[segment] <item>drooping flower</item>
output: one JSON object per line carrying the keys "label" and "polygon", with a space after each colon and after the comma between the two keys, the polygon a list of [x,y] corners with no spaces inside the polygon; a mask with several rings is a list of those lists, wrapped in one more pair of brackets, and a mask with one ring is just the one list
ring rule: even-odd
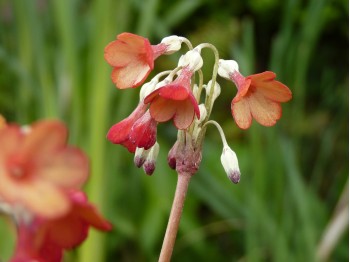
{"label": "drooping flower", "polygon": [[108,132],[107,137],[108,140],[115,144],[120,144],[127,148],[129,152],[134,153],[137,147],[147,149],[151,148],[156,142],[157,128],[157,124],[155,120],[150,116],[149,111],[147,111],[147,106],[143,103],[141,101],[134,111],[126,118],[120,122],[112,126]]}
{"label": "drooping flower", "polygon": [[292,94],[289,88],[280,82],[275,80],[276,74],[270,71],[266,71],[259,74],[254,74],[246,77],[242,76],[238,70],[238,65],[236,64],[230,68],[228,63],[229,61],[220,60],[219,73],[223,77],[231,80],[236,84],[238,91],[231,104],[231,111],[234,119],[238,126],[243,129],[249,128],[252,122],[252,118],[262,125],[267,126],[273,126],[282,117],[282,109],[280,103],[289,101],[292,97]]}
{"label": "drooping flower", "polygon": [[228,178],[234,183],[237,184],[240,180],[240,171],[236,154],[225,142],[224,144],[223,151],[221,157],[221,162],[223,166]]}
{"label": "drooping flower", "polygon": [[0,198],[9,203],[23,206],[35,214],[47,218],[51,218],[59,216],[65,213],[69,210],[71,202],[66,194],[66,190],[79,189],[88,177],[88,160],[84,153],[78,149],[73,147],[67,146],[66,142],[67,138],[67,130],[64,124],[58,121],[52,120],[44,120],[35,123],[24,131],[18,126],[10,124],[0,129]]}
{"label": "drooping flower", "polygon": [[154,67],[154,62],[161,54],[170,54],[180,49],[181,48],[182,38],[175,36],[164,38],[160,44],[156,45],[151,45],[148,39],[131,33],[123,33],[118,35],[116,40],[107,45],[104,51],[104,57],[109,64],[114,67],[111,77],[116,86],[121,89],[136,87],[143,83]]}
{"label": "drooping flower", "polygon": [[180,75],[172,82],[155,90],[144,99],[144,103],[146,104],[150,103],[149,111],[153,119],[158,122],[165,122],[172,119],[175,126],[179,129],[185,129],[189,127],[193,121],[195,115],[200,119],[200,113],[198,104],[191,90],[191,79],[193,72],[188,67],[184,67],[181,71]]}
{"label": "drooping flower", "polygon": [[67,213],[60,217],[52,219],[43,219],[36,217],[30,222],[20,221],[18,229],[18,240],[16,250],[12,262],[42,261],[57,262],[61,261],[62,254],[64,250],[73,248],[79,245],[86,239],[90,226],[100,230],[107,231],[111,230],[111,224],[102,217],[93,205],[88,202],[85,193],[78,191],[73,191],[69,193],[69,198],[72,203],[70,209]]}

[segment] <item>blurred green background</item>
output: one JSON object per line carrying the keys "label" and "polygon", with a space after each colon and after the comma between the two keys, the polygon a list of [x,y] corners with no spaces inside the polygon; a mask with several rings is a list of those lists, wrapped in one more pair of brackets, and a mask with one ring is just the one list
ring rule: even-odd
{"label": "blurred green background", "polygon": [[[208,0],[51,0],[0,0],[0,112],[11,122],[26,124],[42,118],[60,118],[70,127],[70,142],[83,148],[91,158],[91,177],[86,188],[90,199],[114,225],[114,230],[108,234],[91,231],[89,238],[80,248],[66,254],[65,261],[157,261],[176,185],[176,173],[167,166],[166,155],[176,138],[176,131],[170,122],[159,126],[158,139],[161,149],[155,174],[150,178],[133,165],[133,156],[120,146],[112,145],[105,138],[107,130],[115,123],[128,116],[138,102],[138,89],[118,91],[110,80],[111,69],[103,59],[103,48],[121,32],[128,31],[148,37],[154,45],[170,34],[185,36],[195,45],[205,41],[216,45],[222,58],[237,60],[244,75],[270,70],[277,72],[277,79],[289,86],[293,93],[293,99],[283,106],[283,116],[276,126],[267,129],[254,123],[248,131],[242,131],[236,126],[230,113],[230,103],[236,91],[232,83],[218,79],[223,91],[214,108],[213,118],[223,126],[229,143],[238,155],[242,177],[238,186],[230,183],[220,163],[221,141],[214,128],[208,129],[200,170],[191,181],[172,261],[348,261],[348,176],[349,168],[348,61],[349,53],[348,0],[250,0],[242,1]],[[0,260],[6,261],[12,254],[15,234],[7,218],[0,217]],[[173,68],[179,55],[158,58],[155,68],[157,72]],[[203,51],[205,64],[203,71],[207,82],[210,78],[214,59],[210,51]]]}

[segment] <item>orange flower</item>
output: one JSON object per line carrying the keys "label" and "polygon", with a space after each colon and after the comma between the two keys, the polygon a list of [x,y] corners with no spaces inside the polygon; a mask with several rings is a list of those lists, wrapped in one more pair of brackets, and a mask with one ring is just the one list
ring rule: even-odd
{"label": "orange flower", "polygon": [[238,89],[238,92],[232,101],[231,108],[232,116],[239,127],[243,129],[248,129],[252,122],[252,116],[259,124],[266,126],[272,126],[282,117],[282,109],[280,103],[289,101],[292,97],[290,89],[279,81],[274,80],[276,76],[274,72],[268,71],[258,74],[251,75],[247,77],[242,76],[239,72],[234,70],[233,72],[229,74],[230,78],[236,85]]}
{"label": "orange flower", "polygon": [[42,217],[50,218],[59,216],[67,212],[70,207],[70,201],[65,191],[73,189],[79,189],[88,177],[88,170],[89,170],[87,157],[79,149],[67,146],[66,142],[67,138],[67,128],[60,122],[52,120],[44,120],[33,124],[29,129],[25,131],[18,126],[14,125],[8,125],[0,129],[0,197],[11,204],[18,204],[25,207],[33,213]]}
{"label": "orange flower", "polygon": [[182,70],[180,75],[171,83],[157,89],[150,94],[144,99],[144,103],[146,104],[150,103],[150,113],[153,119],[158,122],[166,122],[173,118],[173,122],[176,127],[181,130],[189,127],[193,121],[195,114],[199,120],[200,114],[198,104],[191,90],[191,86],[190,85],[193,72],[186,67],[182,69]]}
{"label": "orange flower", "polygon": [[116,40],[107,45],[104,52],[104,56],[106,60],[114,69],[111,76],[112,80],[118,88],[123,89],[134,87],[136,87],[142,84],[154,67],[154,60],[167,51],[167,45],[162,43],[157,45],[151,45],[148,39],[131,33],[123,33],[118,35]]}
{"label": "orange flower", "polygon": [[88,202],[85,193],[78,191],[73,191],[68,194],[69,199],[72,203],[70,210],[65,215],[51,220],[43,219],[36,217],[31,221],[19,221],[18,234],[18,238],[16,250],[11,262],[18,262],[35,261],[46,261],[57,262],[61,261],[63,250],[73,248],[80,244],[86,239],[90,226],[105,231],[111,230],[111,224],[102,217],[92,204]]}

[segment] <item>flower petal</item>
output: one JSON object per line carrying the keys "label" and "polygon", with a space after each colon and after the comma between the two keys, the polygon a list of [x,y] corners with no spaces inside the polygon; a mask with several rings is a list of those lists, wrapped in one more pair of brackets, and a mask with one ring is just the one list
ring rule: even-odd
{"label": "flower petal", "polygon": [[177,103],[177,108],[176,113],[173,120],[174,124],[177,128],[181,130],[185,129],[189,127],[193,121],[194,117],[194,109],[193,105],[189,99]]}
{"label": "flower petal", "polygon": [[129,137],[130,141],[138,147],[143,148],[147,150],[152,147],[155,143],[156,141],[157,127],[157,123],[151,116],[148,110],[143,116],[136,121],[132,127]]}
{"label": "flower petal", "polygon": [[240,101],[236,102],[232,101],[231,105],[231,109],[232,115],[234,119],[238,126],[242,129],[248,129],[250,126],[252,122],[252,117],[247,99],[241,99]]}
{"label": "flower petal", "polygon": [[175,84],[170,84],[163,87],[162,87],[158,90],[159,96],[160,96],[167,99],[176,100],[186,100],[189,95],[190,90],[186,88],[181,85]]}
{"label": "flower petal", "polygon": [[127,66],[123,67],[116,67],[112,72],[111,76],[112,80],[116,85],[119,89],[124,89],[132,87],[136,87],[142,83],[148,76],[152,69],[148,64],[142,61],[136,60],[132,60]]}
{"label": "flower petal", "polygon": [[165,99],[159,96],[153,100],[150,106],[150,113],[153,119],[158,122],[165,122],[171,119],[175,115],[177,107],[177,101]]}
{"label": "flower petal", "polygon": [[52,183],[59,186],[69,189],[76,188],[80,188],[87,178],[89,173],[89,169],[88,160],[86,156],[83,152],[76,148],[68,147],[47,158],[42,162],[37,171],[36,175],[43,179]]}
{"label": "flower petal", "polygon": [[277,120],[281,118],[282,112],[282,110],[280,104],[276,102],[270,100],[266,98],[260,92],[256,92],[247,98],[252,116],[256,119],[256,121],[262,125],[267,126],[271,126],[275,125]]}
{"label": "flower petal", "polygon": [[261,92],[265,97],[271,100],[278,102],[285,102],[289,101],[292,97],[292,94],[289,88],[280,82],[276,81],[268,81],[266,82],[262,82],[259,84],[259,88],[257,88],[257,92]]}
{"label": "flower petal", "polygon": [[17,192],[18,198],[20,198],[20,201],[24,202],[28,208],[36,214],[42,217],[49,218],[53,218],[58,217],[64,214],[69,210],[70,206],[70,202],[67,197],[65,193],[53,185],[38,179],[25,183],[18,187],[19,192]]}

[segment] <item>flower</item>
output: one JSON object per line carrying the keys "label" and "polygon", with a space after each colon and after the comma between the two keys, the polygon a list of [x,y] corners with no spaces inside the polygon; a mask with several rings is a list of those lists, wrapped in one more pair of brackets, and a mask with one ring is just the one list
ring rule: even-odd
{"label": "flower", "polygon": [[88,176],[89,169],[88,160],[84,153],[76,148],[68,146],[66,143],[68,132],[64,124],[58,121],[52,120],[45,120],[34,123],[24,131],[17,125],[10,124],[0,129],[0,198],[11,204],[21,205],[37,215],[46,218],[51,218],[59,216],[65,213],[70,209],[70,202],[65,191],[73,189],[79,189],[86,180]]}
{"label": "flower", "polygon": [[107,137],[108,140],[115,144],[120,144],[127,148],[129,152],[134,153],[137,147],[147,149],[151,148],[156,142],[157,128],[157,124],[155,120],[151,117],[149,111],[147,111],[147,107],[144,103],[140,102],[136,108],[131,114],[131,115],[120,122],[112,126],[108,132]]}
{"label": "flower", "polygon": [[280,82],[275,80],[276,76],[275,72],[268,71],[258,74],[256,74],[245,77],[240,74],[238,70],[238,65],[233,67],[230,70],[227,65],[227,61],[221,60],[221,64],[219,66],[219,73],[222,77],[231,79],[236,85],[238,89],[238,92],[232,101],[231,106],[231,111],[234,119],[238,126],[243,129],[249,128],[252,122],[252,116],[259,124],[266,126],[273,126],[282,117],[282,109],[280,103],[289,101],[292,97],[292,94],[289,88]]}
{"label": "flower", "polygon": [[70,210],[62,216],[54,219],[42,219],[36,216],[30,223],[26,222],[20,221],[18,229],[18,241],[14,257],[11,262],[22,262],[31,261],[35,259],[39,261],[48,261],[55,262],[61,261],[63,250],[73,248],[80,244],[86,239],[90,226],[105,231],[111,230],[111,224],[102,217],[92,204],[88,202],[85,193],[78,191],[70,191],[69,198],[72,203]]}
{"label": "flower", "polygon": [[154,60],[167,51],[167,45],[163,43],[156,45],[151,45],[148,39],[144,38],[144,37],[129,33],[123,33],[118,35],[116,40],[107,45],[104,51],[104,57],[109,64],[114,67],[111,76],[112,80],[118,88],[123,89],[136,87],[142,84],[154,67]]}
{"label": "flower", "polygon": [[200,119],[200,113],[198,104],[191,90],[191,86],[190,85],[193,72],[188,67],[184,67],[181,71],[180,75],[172,82],[155,90],[144,99],[145,104],[151,103],[149,110],[152,118],[158,122],[165,122],[172,119],[175,126],[180,130],[187,129],[193,121],[195,115]]}

